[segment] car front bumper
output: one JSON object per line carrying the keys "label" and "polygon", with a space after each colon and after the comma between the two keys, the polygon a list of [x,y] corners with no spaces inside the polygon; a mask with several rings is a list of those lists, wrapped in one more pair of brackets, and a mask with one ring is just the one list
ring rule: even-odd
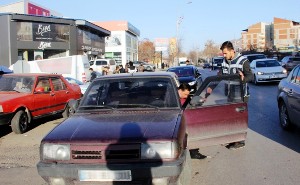
{"label": "car front bumper", "polygon": [[[187,156],[190,153],[185,150],[181,157],[178,160],[170,162],[161,162],[141,163],[137,163],[107,164],[109,163],[101,164],[73,164],[53,163],[49,163],[39,162],[37,165],[37,169],[40,176],[44,178],[44,180],[51,184],[55,185],[55,179],[61,179],[61,181],[64,181],[64,184],[79,184],[85,182],[80,178],[79,172],[83,170],[96,171],[109,171],[130,170],[131,172],[132,180],[125,183],[128,184],[134,184],[138,183],[147,184],[157,184],[152,182],[155,180],[162,180],[164,185],[166,181],[168,184],[175,184],[179,181],[179,177],[187,163]],[[101,180],[97,180],[97,184],[102,181]],[[91,180],[87,182],[92,182]],[[108,181],[103,181],[104,183]]]}
{"label": "car front bumper", "polygon": [[9,124],[13,116],[13,113],[0,113],[0,125],[5,125]]}
{"label": "car front bumper", "polygon": [[287,75],[285,74],[278,74],[274,75],[257,75],[257,81],[260,82],[273,82],[282,80],[282,79],[287,77]]}

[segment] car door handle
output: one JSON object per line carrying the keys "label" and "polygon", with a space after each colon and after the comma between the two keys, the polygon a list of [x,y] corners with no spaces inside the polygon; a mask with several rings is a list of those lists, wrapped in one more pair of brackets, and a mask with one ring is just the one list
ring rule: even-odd
{"label": "car door handle", "polygon": [[240,107],[238,107],[235,109],[237,113],[238,112],[244,112],[246,109],[246,107],[244,106]]}
{"label": "car door handle", "polygon": [[54,96],[56,94],[54,93],[50,93],[50,96]]}
{"label": "car door handle", "polygon": [[69,94],[69,91],[66,91],[66,94]]}

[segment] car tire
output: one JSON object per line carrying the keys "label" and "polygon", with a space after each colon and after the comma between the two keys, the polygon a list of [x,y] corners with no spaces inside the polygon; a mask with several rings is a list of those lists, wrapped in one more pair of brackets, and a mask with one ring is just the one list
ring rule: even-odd
{"label": "car tire", "polygon": [[151,67],[147,66],[146,69],[148,71],[152,71]]}
{"label": "car tire", "polygon": [[11,124],[12,131],[17,134],[22,134],[27,131],[28,127],[28,117],[27,113],[23,110],[19,110],[14,116],[12,119]]}
{"label": "car tire", "polygon": [[63,118],[67,118],[71,116],[72,114],[73,116],[74,111],[69,105],[68,103],[67,106],[65,108],[64,112],[62,114]]}
{"label": "car tire", "polygon": [[291,121],[290,121],[286,105],[284,102],[281,102],[279,106],[279,118],[281,127],[285,130],[288,130],[291,126]]}

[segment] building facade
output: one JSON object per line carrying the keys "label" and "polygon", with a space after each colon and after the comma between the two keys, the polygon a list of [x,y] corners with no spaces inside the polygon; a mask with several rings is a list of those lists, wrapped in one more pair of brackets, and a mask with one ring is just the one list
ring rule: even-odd
{"label": "building facade", "polygon": [[49,16],[53,16],[62,17],[62,14],[59,13],[55,11],[44,7],[28,0],[22,0],[20,1],[6,5],[4,5],[0,6],[0,12],[3,13],[10,13],[27,14],[32,15]]}
{"label": "building facade", "polygon": [[263,51],[267,49],[272,49],[273,45],[273,36],[271,31],[273,26],[272,24],[269,24],[261,22],[250,26],[250,27],[242,32],[242,49],[245,50],[252,50]]}
{"label": "building facade", "polygon": [[287,52],[300,51],[300,23],[298,22],[288,20],[279,18],[274,18],[274,45],[278,51],[285,52]]}
{"label": "building facade", "polygon": [[9,66],[13,64],[18,60],[25,60],[30,61],[38,59],[43,59],[85,54],[91,56],[102,56],[105,52],[105,45],[104,38],[110,35],[110,31],[109,31],[84,20],[67,19],[61,18],[19,14],[0,14],[0,22],[1,26],[0,45],[6,47],[0,47],[1,65]]}
{"label": "building facade", "polygon": [[300,23],[293,21],[288,20],[274,17],[274,21],[270,24],[261,22],[250,26],[241,33],[242,37],[242,50],[252,50],[261,51],[270,50],[282,52],[296,52],[300,51]]}
{"label": "building facade", "polygon": [[131,61],[135,61],[138,60],[138,38],[140,35],[140,31],[130,23],[126,21],[108,21],[104,22],[93,22],[93,23],[110,31],[111,31],[111,35],[110,36],[105,38],[105,58],[110,58],[114,59],[117,63],[118,65],[122,65],[124,66],[127,62]]}

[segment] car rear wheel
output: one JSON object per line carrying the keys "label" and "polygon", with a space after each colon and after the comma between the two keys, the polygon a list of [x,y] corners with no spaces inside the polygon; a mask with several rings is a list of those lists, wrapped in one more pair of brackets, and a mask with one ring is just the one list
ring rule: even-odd
{"label": "car rear wheel", "polygon": [[19,110],[14,116],[11,122],[12,131],[17,134],[23,134],[28,128],[28,117],[27,113],[23,110]]}
{"label": "car rear wheel", "polygon": [[147,71],[151,71],[151,67],[147,66],[146,69]]}
{"label": "car rear wheel", "polygon": [[280,123],[281,127],[285,130],[287,130],[291,127],[291,123],[289,118],[286,106],[284,102],[282,102],[281,104],[280,102],[279,113]]}

